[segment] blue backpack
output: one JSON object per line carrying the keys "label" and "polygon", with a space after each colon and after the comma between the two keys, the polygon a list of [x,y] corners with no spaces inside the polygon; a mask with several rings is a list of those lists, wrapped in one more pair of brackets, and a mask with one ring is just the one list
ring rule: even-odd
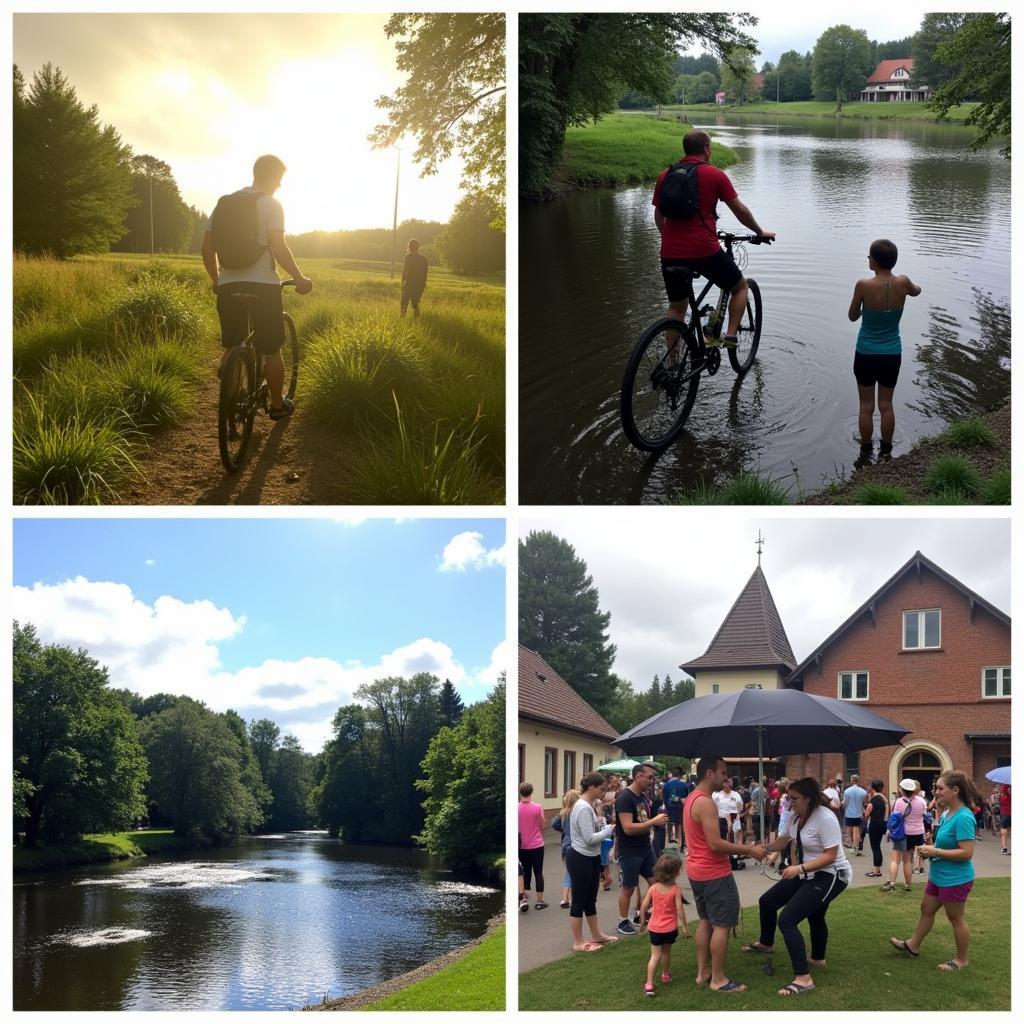
{"label": "blue backpack", "polygon": [[892,811],[887,820],[886,827],[890,840],[899,840],[905,838],[905,821],[912,808],[912,802],[905,798],[905,808],[903,812]]}

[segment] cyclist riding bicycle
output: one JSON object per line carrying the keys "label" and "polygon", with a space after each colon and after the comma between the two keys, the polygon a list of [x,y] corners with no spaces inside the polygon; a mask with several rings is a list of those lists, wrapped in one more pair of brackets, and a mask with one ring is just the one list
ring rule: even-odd
{"label": "cyclist riding bicycle", "polygon": [[[276,420],[284,419],[294,411],[294,401],[283,396],[285,368],[280,351],[285,342],[281,284],[274,267],[279,264],[295,279],[297,292],[304,294],[312,290],[313,282],[302,274],[285,239],[283,207],[273,196],[280,187],[286,168],[280,158],[269,154],[258,157],[253,166],[253,185],[220,199],[210,219],[202,244],[203,262],[217,294],[217,310],[220,321],[224,354],[244,339],[248,311],[251,315],[254,328],[253,344],[263,358],[263,371],[271,397],[270,418]],[[256,295],[251,310],[231,296],[238,294]]]}
{"label": "cyclist riding bicycle", "polygon": [[[730,293],[727,329],[720,343],[727,347],[735,347],[737,330],[747,303],[748,288],[746,280],[733,259],[721,249],[716,233],[717,202],[720,198],[746,228],[770,241],[776,233],[763,231],[749,209],[739,198],[728,176],[718,168],[710,164],[711,138],[705,131],[693,130],[682,137],[684,159],[661,173],[656,184],[652,201],[655,208],[655,222],[661,235],[661,267],[669,304],[667,317],[684,321],[687,311],[687,282],[671,268],[682,267],[695,271]],[[685,165],[698,165],[691,173],[696,176],[696,212],[682,218],[663,213],[662,190],[666,177],[671,172],[685,171]],[[705,343],[708,347],[720,344],[716,338],[706,338]]]}

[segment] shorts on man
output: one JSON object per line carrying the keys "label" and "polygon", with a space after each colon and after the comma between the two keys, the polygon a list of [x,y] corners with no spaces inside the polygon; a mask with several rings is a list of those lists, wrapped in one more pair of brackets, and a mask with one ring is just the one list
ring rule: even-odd
{"label": "shorts on man", "polygon": [[401,300],[401,309],[404,311],[411,302],[413,310],[418,312],[420,309],[420,302],[424,289],[423,287],[416,288],[407,285],[402,289]]}
{"label": "shorts on man", "polygon": [[[221,325],[222,347],[228,350],[244,340],[247,326],[247,304],[251,304],[250,310],[253,326],[253,343],[256,351],[263,355],[270,355],[280,350],[285,340],[284,329],[282,291],[280,285],[252,282],[233,282],[218,285],[216,305]],[[233,297],[239,294],[254,295],[252,300],[243,300]]]}
{"label": "shorts on man", "polygon": [[852,818],[848,817],[844,819],[844,823],[847,828],[860,827],[862,823],[862,819],[859,817],[854,817]]}
{"label": "shorts on man", "polygon": [[666,292],[669,302],[677,302],[686,299],[689,293],[686,271],[690,270],[711,281],[714,285],[730,292],[742,278],[742,273],[731,256],[722,249],[715,254],[703,257],[679,258],[661,258],[661,266]]}
{"label": "shorts on man", "polygon": [[895,388],[901,367],[901,354],[880,354],[855,352],[853,368],[857,384],[864,387],[873,387],[877,385],[887,388]]}
{"label": "shorts on man", "polygon": [[638,884],[640,876],[646,879],[653,877],[655,861],[656,860],[653,849],[648,849],[646,853],[630,854],[623,854],[620,850],[619,859],[619,867],[621,875],[621,885],[626,888],[635,888]]}
{"label": "shorts on man", "polygon": [[735,878],[731,875],[706,881],[689,879],[698,916],[709,921],[712,926],[730,928],[738,925],[740,912],[740,900]]}

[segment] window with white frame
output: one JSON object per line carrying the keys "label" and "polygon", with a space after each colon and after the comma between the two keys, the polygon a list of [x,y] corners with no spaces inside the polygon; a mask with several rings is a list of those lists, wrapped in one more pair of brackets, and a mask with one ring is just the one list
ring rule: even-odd
{"label": "window with white frame", "polygon": [[869,672],[865,671],[846,671],[838,673],[838,698],[842,700],[857,701],[867,701],[869,694]]}
{"label": "window with white frame", "polygon": [[982,672],[982,698],[1009,698],[1011,694],[1011,671],[1009,666],[996,666],[994,667],[983,667]]}
{"label": "window with white frame", "polygon": [[941,609],[929,609],[923,610],[903,611],[903,648],[907,650],[928,649],[938,649],[941,645]]}

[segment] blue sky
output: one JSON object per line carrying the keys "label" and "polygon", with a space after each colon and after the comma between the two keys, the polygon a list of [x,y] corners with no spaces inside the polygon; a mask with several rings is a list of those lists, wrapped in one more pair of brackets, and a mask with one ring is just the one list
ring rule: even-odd
{"label": "blue sky", "polygon": [[44,640],[84,647],[110,670],[112,683],[146,695],[162,691],[189,694],[219,711],[231,706],[246,718],[270,716],[313,752],[328,737],[331,716],[359,684],[386,675],[408,675],[421,670],[450,678],[468,703],[485,697],[505,660],[504,520],[165,519],[16,519],[14,530],[14,618],[34,623]]}

